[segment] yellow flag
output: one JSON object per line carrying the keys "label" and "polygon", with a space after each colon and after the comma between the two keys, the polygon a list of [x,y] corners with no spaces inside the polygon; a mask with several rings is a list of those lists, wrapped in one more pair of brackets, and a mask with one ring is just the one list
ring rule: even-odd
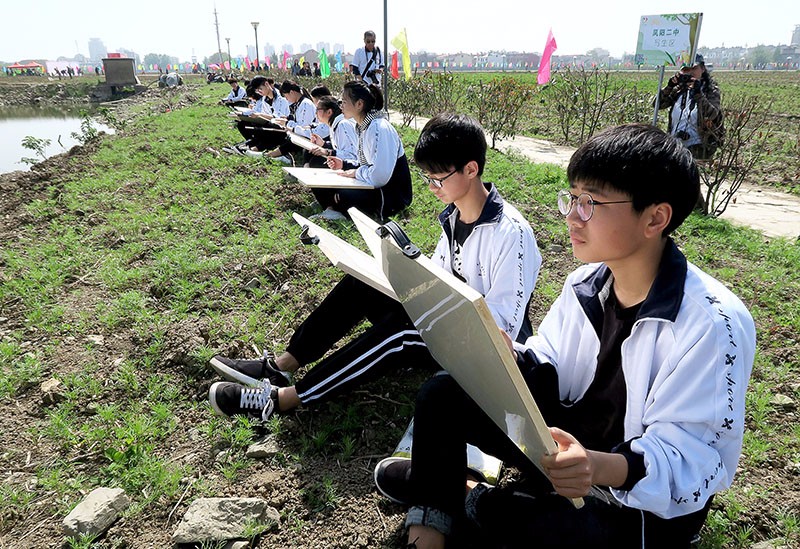
{"label": "yellow flag", "polygon": [[303,56],[301,56],[300,60],[299,58],[299,63],[301,67],[305,61],[305,57]]}
{"label": "yellow flag", "polygon": [[405,27],[400,33],[391,40],[391,44],[399,51],[401,52],[402,58],[403,70],[406,81],[412,78],[411,70],[411,63],[406,31]]}

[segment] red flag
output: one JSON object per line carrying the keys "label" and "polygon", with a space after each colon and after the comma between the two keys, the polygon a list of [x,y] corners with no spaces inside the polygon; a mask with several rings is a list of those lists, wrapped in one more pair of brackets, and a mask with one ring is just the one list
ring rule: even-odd
{"label": "red flag", "polygon": [[396,51],[392,54],[391,69],[391,74],[394,79],[399,79],[399,71],[398,56],[398,52]]}
{"label": "red flag", "polygon": [[550,64],[552,53],[557,49],[557,45],[551,29],[550,29],[538,70],[537,82],[540,86],[549,82],[551,73]]}

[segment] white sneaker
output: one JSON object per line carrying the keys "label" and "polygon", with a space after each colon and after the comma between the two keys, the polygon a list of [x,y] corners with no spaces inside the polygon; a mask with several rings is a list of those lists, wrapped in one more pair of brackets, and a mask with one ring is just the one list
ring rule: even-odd
{"label": "white sneaker", "polygon": [[311,216],[312,219],[319,218],[333,221],[334,220],[344,220],[348,218],[345,215],[337,211],[330,208],[326,208],[323,212]]}
{"label": "white sneaker", "polygon": [[264,156],[263,152],[250,150],[248,149],[243,153],[247,156],[253,158],[264,158]]}
{"label": "white sneaker", "polygon": [[292,165],[293,161],[288,157],[284,155],[272,159],[275,161],[281,163],[285,165]]}

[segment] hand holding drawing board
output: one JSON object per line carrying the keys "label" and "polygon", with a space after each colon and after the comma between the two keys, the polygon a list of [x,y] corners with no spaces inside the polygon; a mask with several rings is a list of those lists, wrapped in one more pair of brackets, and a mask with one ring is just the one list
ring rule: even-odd
{"label": "hand holding drawing board", "polygon": [[[384,232],[383,227],[352,207],[348,212],[365,240],[374,258],[297,214],[292,216],[304,228],[303,235],[308,243],[316,243],[332,263],[353,276],[401,302],[417,328],[432,355],[539,469],[541,455],[557,453],[557,447],[482,296],[476,291],[439,267],[425,257],[408,241],[397,243],[393,238],[378,238],[376,230]],[[582,498],[572,500],[577,508],[583,505]]]}
{"label": "hand holding drawing board", "polygon": [[[403,251],[385,235],[382,244],[382,267],[383,271],[435,360],[455,379],[462,388],[529,459],[541,471],[540,459],[544,455],[557,453],[558,449],[524,380],[481,294],[435,264],[425,256],[408,252],[412,245],[399,242]],[[577,508],[583,505],[582,499],[572,499]]]}

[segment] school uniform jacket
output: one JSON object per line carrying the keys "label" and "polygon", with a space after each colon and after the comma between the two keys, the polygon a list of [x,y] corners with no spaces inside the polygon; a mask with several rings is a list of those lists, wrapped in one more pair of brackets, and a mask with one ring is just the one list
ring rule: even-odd
{"label": "school uniform jacket", "polygon": [[[526,335],[531,334],[530,325],[526,321],[527,305],[533,291],[542,260],[532,229],[522,215],[510,204],[504,201],[492,184],[485,184],[490,192],[481,214],[462,247],[462,274],[467,284],[482,294],[497,325],[514,340],[518,335],[523,324],[527,324]],[[443,230],[431,259],[448,272],[453,273],[454,229],[458,211],[452,203],[438,216]]]}
{"label": "school uniform jacket", "polygon": [[294,120],[289,120],[287,123],[287,128],[292,129],[297,126],[309,126],[316,121],[316,108],[314,104],[310,99],[303,97],[296,109],[294,115]]}
{"label": "school uniform jacket", "polygon": [[366,128],[362,129],[359,136],[366,163],[358,167],[355,176],[357,180],[369,183],[378,188],[382,187],[388,183],[393,173],[397,160],[406,154],[398,134],[387,118],[383,116],[379,116],[371,120]]}
{"label": "school uniform jacket", "polygon": [[[754,360],[755,330],[752,317],[739,299],[720,283],[687,261],[670,238],[650,293],[641,305],[629,337],[621,345],[621,363],[626,386],[623,453],[629,463],[629,476],[624,489],[611,489],[614,496],[626,506],[641,509],[667,519],[701,510],[711,495],[732,485],[743,440],[745,393]],[[611,290],[612,272],[601,263],[581,267],[569,275],[561,293],[542,322],[537,333],[523,345],[515,344],[522,369],[548,363],[555,367],[562,404],[580,400],[594,378],[600,343],[598,333],[602,323],[604,303]]]}
{"label": "school uniform jacket", "polygon": [[354,120],[345,118],[344,114],[340,113],[333,121],[331,127],[331,142],[335,156],[349,162],[358,164],[357,156],[358,138],[356,132]]}
{"label": "school uniform jacket", "polygon": [[244,89],[240,86],[235,90],[231,89],[231,91],[227,97],[226,96],[226,101],[233,101],[244,100],[246,97],[246,93]]}

